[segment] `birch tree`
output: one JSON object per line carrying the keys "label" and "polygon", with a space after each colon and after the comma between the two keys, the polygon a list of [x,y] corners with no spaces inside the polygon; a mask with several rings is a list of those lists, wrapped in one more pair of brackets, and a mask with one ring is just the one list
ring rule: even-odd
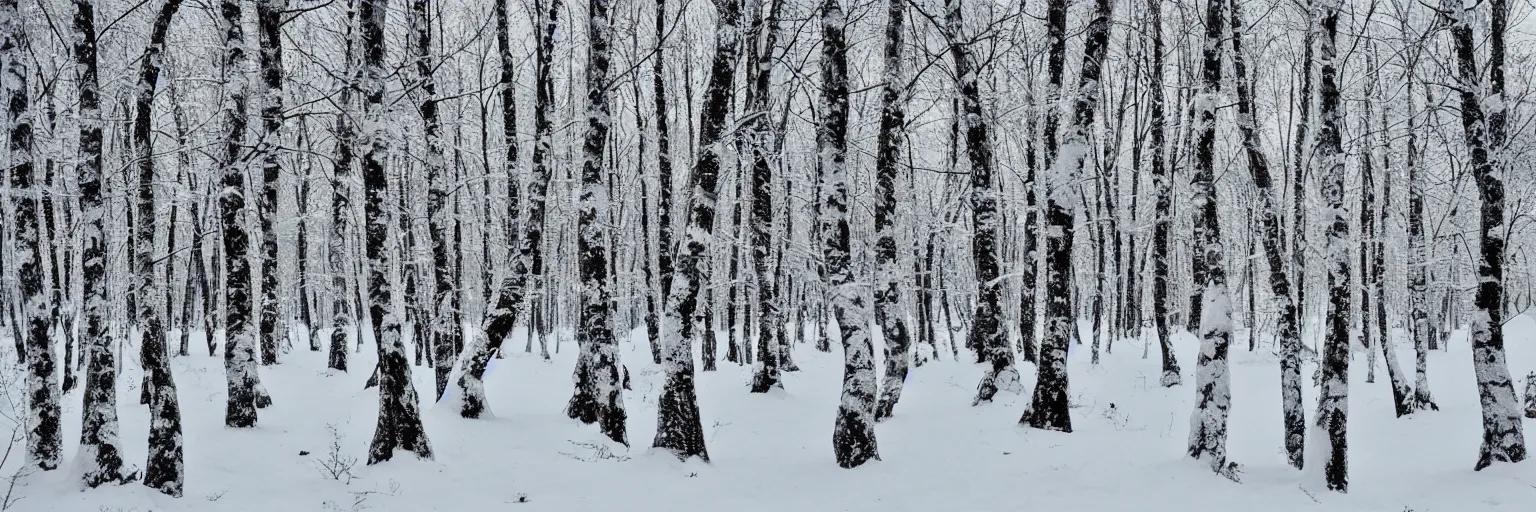
{"label": "birch tree", "polygon": [[1504,170],[1507,163],[1500,160],[1507,140],[1507,108],[1504,104],[1504,33],[1507,22],[1508,6],[1505,0],[1492,0],[1490,6],[1489,83],[1484,90],[1476,59],[1476,45],[1469,11],[1459,1],[1447,0],[1441,12],[1449,18],[1450,34],[1455,48],[1462,125],[1471,167],[1481,202],[1479,232],[1481,241],[1477,267],[1478,285],[1470,329],[1474,367],[1482,410],[1483,439],[1474,469],[1481,470],[1497,462],[1518,463],[1527,455],[1518,401],[1505,357],[1503,328],[1504,260],[1505,256],[1504,213],[1505,201]]}
{"label": "birch tree", "polygon": [[880,129],[876,153],[876,205],[875,209],[876,271],[875,316],[885,342],[885,373],[875,414],[877,421],[891,416],[907,376],[910,342],[901,301],[902,270],[897,257],[895,222],[897,203],[895,191],[905,120],[903,94],[902,49],[906,0],[888,0],[883,56],[884,60]]}
{"label": "birch tree", "polygon": [[823,213],[821,221],[822,252],[826,267],[831,307],[840,331],[844,358],[842,397],[834,427],[833,445],[838,465],[844,468],[854,468],[879,457],[874,428],[876,383],[872,347],[868,333],[869,310],[854,274],[852,262],[847,190],[848,186],[846,157],[849,108],[848,70],[846,30],[847,18],[839,0],[823,0],[819,12],[822,34],[821,72],[822,77],[821,96],[822,121],[818,128],[822,175]]}
{"label": "birch tree", "polygon": [[[145,390],[149,395],[150,415],[149,450],[143,484],[172,496],[181,496],[183,483],[181,419],[176,387],[171,370],[165,331],[170,327],[162,324],[159,298],[165,294],[155,271],[155,245],[157,202],[155,191],[156,171],[151,121],[154,96],[164,59],[165,41],[170,24],[182,4],[181,0],[167,0],[157,14],[143,59],[137,85],[133,137],[140,179],[137,192],[138,218],[135,237],[137,259],[134,263],[139,294],[137,315],[141,326],[141,358],[146,374]],[[174,215],[169,231],[175,232]]]}
{"label": "birch tree", "polygon": [[1320,474],[1328,489],[1343,492],[1347,490],[1347,452],[1348,378],[1350,342],[1348,312],[1350,308],[1350,278],[1347,249],[1348,227],[1343,208],[1345,170],[1342,143],[1343,114],[1341,110],[1336,41],[1340,0],[1323,0],[1318,3],[1319,63],[1319,106],[1318,157],[1323,198],[1327,203],[1329,214],[1325,262],[1328,270],[1329,305],[1320,364],[1321,384],[1312,437],[1317,440],[1313,461],[1321,459],[1324,464]]}
{"label": "birch tree", "polygon": [[753,81],[748,110],[753,117],[750,145],[752,149],[751,194],[751,226],[752,260],[757,291],[754,302],[758,335],[757,346],[758,356],[754,366],[752,392],[765,392],[775,387],[781,388],[780,327],[784,320],[779,307],[777,281],[774,271],[772,236],[775,188],[769,152],[774,146],[767,112],[772,69],[775,62],[773,55],[777,33],[779,10],[785,0],[770,0],[763,45],[757,59],[751,59],[756,65],[749,76]]}
{"label": "birch tree", "polygon": [[26,428],[28,464],[46,471],[56,469],[60,463],[62,438],[60,392],[55,374],[57,367],[51,333],[52,320],[44,287],[44,245],[39,207],[41,192],[35,181],[33,115],[29,94],[28,36],[22,25],[22,12],[17,0],[0,0],[0,95],[5,101],[5,133],[10,160],[7,164],[15,233],[17,278],[20,286],[23,316],[15,321],[24,323],[27,407]]}
{"label": "birch tree", "polygon": [[584,141],[579,205],[578,262],[581,281],[579,326],[576,335],[581,352],[576,367],[576,391],[568,407],[568,415],[587,423],[597,422],[602,433],[617,443],[628,445],[620,373],[618,342],[612,330],[612,301],[608,277],[609,236],[599,222],[604,170],[602,164],[612,117],[608,96],[612,23],[608,0],[589,0],[587,83],[586,132]]}
{"label": "birch tree", "polygon": [[1242,136],[1242,144],[1249,172],[1258,191],[1259,203],[1254,211],[1260,216],[1260,236],[1269,270],[1268,280],[1273,299],[1279,311],[1276,328],[1276,338],[1280,354],[1282,413],[1285,436],[1284,442],[1289,464],[1298,469],[1302,467],[1305,424],[1301,385],[1301,349],[1299,308],[1291,291],[1292,284],[1281,249],[1284,235],[1281,229],[1275,189],[1269,165],[1256,125],[1258,115],[1243,45],[1244,27],[1238,0],[1232,1],[1230,7],[1232,31],[1231,43],[1238,104],[1237,127]]}
{"label": "birch tree", "polygon": [[1196,404],[1191,416],[1187,454],[1198,460],[1206,460],[1214,471],[1230,479],[1237,480],[1238,465],[1227,460],[1226,443],[1229,411],[1231,406],[1230,372],[1227,359],[1232,335],[1231,303],[1224,264],[1224,250],[1217,211],[1215,181],[1216,106],[1221,93],[1223,40],[1225,18],[1222,0],[1207,0],[1201,88],[1195,101],[1197,138],[1195,150],[1194,195],[1196,249],[1203,252],[1203,276],[1197,276],[1196,288],[1200,290],[1201,302],[1199,326],[1201,343],[1196,369]]}
{"label": "birch tree", "polygon": [[369,465],[391,460],[397,447],[414,453],[422,459],[432,459],[432,449],[421,421],[415,388],[410,379],[410,368],[401,339],[401,322],[395,306],[396,298],[390,276],[394,263],[387,237],[392,223],[385,212],[387,186],[386,159],[391,149],[384,123],[385,64],[384,25],[389,0],[361,0],[359,14],[363,55],[363,78],[360,89],[364,96],[362,143],[367,148],[362,163],[366,193],[365,212],[368,283],[368,309],[379,356],[378,362],[379,414],[367,461]]}
{"label": "birch tree", "polygon": [[1161,8],[1162,0],[1149,0],[1147,6],[1148,23],[1152,38],[1151,63],[1149,82],[1150,89],[1148,138],[1151,151],[1149,166],[1155,195],[1152,259],[1153,275],[1153,314],[1160,347],[1162,373],[1159,384],[1165,388],[1181,384],[1180,370],[1172,346],[1168,303],[1169,267],[1169,233],[1171,220],[1172,187],[1166,164],[1165,113],[1166,91],[1164,85],[1164,56],[1166,52],[1163,37]]}
{"label": "birch tree", "polygon": [[529,278],[542,273],[542,244],[547,192],[551,177],[548,160],[551,149],[553,125],[549,118],[553,100],[553,87],[551,83],[551,70],[554,39],[560,7],[560,0],[552,0],[547,11],[537,10],[535,102],[534,110],[535,140],[532,157],[532,174],[528,191],[528,211],[511,265],[510,273],[503,277],[496,294],[494,305],[487,313],[482,335],[476,338],[466,349],[467,354],[458,383],[462,395],[461,417],[477,418],[488,409],[483,383],[483,377],[492,352],[499,350],[522,314],[528,310]]}
{"label": "birch tree", "polygon": [[[1020,422],[1034,428],[1072,432],[1068,400],[1067,348],[1077,329],[1070,297],[1075,210],[1087,206],[1071,196],[1090,150],[1089,135],[1099,101],[1103,65],[1110,37],[1111,0],[1096,0],[1094,13],[1089,21],[1077,92],[1074,98],[1070,123],[1058,151],[1048,150],[1047,198],[1046,311],[1045,338],[1040,350],[1036,384],[1032,399]],[[1063,38],[1066,5],[1064,0],[1052,0],[1047,7],[1048,32]]]}
{"label": "birch tree", "polygon": [[1021,389],[1018,371],[1014,365],[1014,355],[1002,326],[1000,272],[997,260],[997,230],[1000,221],[995,187],[993,150],[979,89],[980,68],[970,55],[969,42],[962,39],[963,27],[962,1],[946,0],[945,35],[954,64],[961,109],[956,113],[964,130],[966,156],[970,164],[970,200],[972,231],[971,251],[978,290],[977,302],[968,345],[979,348],[989,366],[979,383],[973,404],[990,402],[999,389],[1016,392]]}
{"label": "birch tree", "polygon": [[90,488],[106,483],[126,483],[138,478],[137,472],[125,471],[119,437],[116,384],[117,371],[112,330],[107,324],[110,320],[106,259],[107,233],[104,222],[107,212],[102,189],[103,160],[102,149],[103,140],[95,8],[93,0],[74,0],[73,35],[73,55],[80,73],[78,106],[79,150],[80,163],[77,167],[79,205],[84,241],[81,254],[85,333],[81,345],[85,368],[82,413],[82,429],[77,458],[83,481]]}
{"label": "birch tree", "polygon": [[[662,247],[663,251],[673,250],[675,267],[666,296],[667,311],[662,328],[662,364],[665,378],[658,404],[657,432],[651,446],[669,452],[683,460],[695,457],[709,461],[696,395],[692,348],[696,333],[695,325],[700,309],[701,290],[710,278],[710,263],[705,253],[711,245],[717,209],[719,172],[724,144],[725,119],[729,111],[731,90],[734,80],[741,13],[741,0],[712,0],[716,11],[715,47],[699,125],[698,152],[695,165],[689,177],[691,193],[687,224],[682,245],[676,248]],[[663,268],[663,282],[668,279]]]}
{"label": "birch tree", "polygon": [[222,66],[224,92],[221,105],[225,134],[223,151],[220,162],[222,170],[221,190],[219,199],[223,246],[225,302],[225,337],[224,358],[227,386],[225,425],[232,428],[254,427],[257,421],[257,350],[255,333],[251,332],[251,279],[248,257],[249,234],[246,227],[245,170],[242,155],[248,123],[247,98],[244,70],[247,61],[241,2],[237,0],[220,0],[220,10],[224,44]]}
{"label": "birch tree", "polygon": [[430,0],[411,0],[411,28],[414,35],[415,64],[421,97],[419,109],[423,120],[427,146],[426,165],[429,184],[427,210],[433,267],[433,289],[430,316],[430,340],[416,340],[417,345],[427,341],[432,345],[436,382],[436,398],[441,398],[446,390],[456,354],[455,350],[461,343],[462,326],[459,321],[459,289],[454,283],[450,266],[447,227],[448,222],[443,211],[448,200],[450,180],[446,167],[444,144],[434,72],[435,68],[432,45],[432,33],[429,15]]}

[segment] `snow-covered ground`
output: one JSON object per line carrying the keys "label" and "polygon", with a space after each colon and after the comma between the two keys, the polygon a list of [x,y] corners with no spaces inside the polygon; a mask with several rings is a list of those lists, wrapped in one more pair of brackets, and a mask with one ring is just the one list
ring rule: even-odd
{"label": "snow-covered ground", "polygon": [[[568,338],[551,362],[523,352],[521,338],[506,345],[518,349],[493,364],[485,382],[496,418],[466,421],[449,408],[422,404],[435,459],[425,462],[404,451],[378,467],[362,465],[376,418],[377,392],[362,389],[375,357],[371,345],[353,356],[351,373],[328,373],[324,353],[299,349],[260,374],[276,405],[261,411],[257,429],[223,428],[225,388],[221,359],[196,354],[172,359],[185,423],[186,497],[174,499],[136,484],[85,490],[72,470],[79,429],[80,391],[68,395],[65,408],[65,469],[18,478],[12,511],[479,511],[757,510],[1004,511],[1452,511],[1536,511],[1536,460],[1472,472],[1480,437],[1480,412],[1465,335],[1456,335],[1449,351],[1431,354],[1429,379],[1441,410],[1395,419],[1385,369],[1378,366],[1376,384],[1366,384],[1365,358],[1358,354],[1351,367],[1349,495],[1311,489],[1284,461],[1278,363],[1270,351],[1248,352],[1245,339],[1233,344],[1230,459],[1242,465],[1242,484],[1225,480],[1183,454],[1192,404],[1195,339],[1183,334],[1175,342],[1187,385],[1160,389],[1156,346],[1147,359],[1139,342],[1119,342],[1097,367],[1090,364],[1086,346],[1073,346],[1070,361],[1073,434],[1039,431],[1016,425],[1029,396],[1002,393],[998,401],[978,407],[969,405],[982,367],[946,360],[913,369],[895,416],[877,427],[881,461],[853,470],[838,469],[832,457],[831,438],[842,370],[840,350],[820,354],[809,344],[797,345],[794,357],[803,371],[787,374],[785,391],[765,395],[748,393],[750,369],[721,360],[720,371],[699,374],[699,397],[712,464],[686,463],[649,451],[661,374],[651,360],[641,332],[623,347],[635,388],[625,394],[631,448],[613,444],[561,412],[570,395],[575,346]],[[143,467],[148,413],[137,401],[140,370],[129,356],[118,388],[123,446],[132,465]],[[1536,320],[1522,316],[1509,323],[1509,363],[1519,385],[1536,366]],[[334,458],[332,445],[356,464],[336,480],[320,466]],[[431,368],[413,367],[420,396],[432,396]],[[18,443],[0,473],[14,475],[24,446]],[[1399,332],[1398,353],[1411,373],[1413,350]],[[1023,366],[1025,390],[1034,384],[1033,366]],[[1528,436],[1536,435],[1536,421],[1526,420]],[[21,398],[13,380],[7,395]],[[1314,388],[1307,386],[1309,419]]]}

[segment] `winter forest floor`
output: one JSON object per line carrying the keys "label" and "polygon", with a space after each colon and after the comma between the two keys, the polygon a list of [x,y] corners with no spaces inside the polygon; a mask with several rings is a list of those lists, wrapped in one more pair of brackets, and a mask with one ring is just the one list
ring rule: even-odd
{"label": "winter forest floor", "polygon": [[[796,345],[794,356],[802,371],[787,374],[784,392],[749,394],[750,368],[720,360],[720,371],[699,374],[700,405],[712,463],[683,463],[647,450],[655,429],[655,402],[662,378],[639,331],[622,348],[634,385],[625,395],[631,448],[607,443],[594,427],[565,418],[576,348],[568,338],[551,362],[522,351],[522,336],[508,342],[508,358],[493,362],[486,383],[495,419],[461,420],[450,408],[423,403],[425,422],[437,458],[425,462],[404,451],[377,467],[361,464],[377,418],[377,390],[362,388],[376,357],[371,344],[353,355],[350,374],[327,372],[324,352],[308,352],[303,345],[260,373],[276,404],[260,412],[259,427],[242,431],[223,427],[225,388],[222,359],[196,354],[172,359],[185,423],[186,497],[174,499],[136,484],[82,490],[72,459],[78,439],[80,391],[67,395],[64,417],[66,467],[17,479],[12,511],[328,511],[520,510],[569,511],[650,510],[1114,511],[1121,510],[1233,511],[1528,511],[1536,507],[1536,460],[1472,472],[1480,437],[1480,413],[1465,334],[1453,337],[1449,351],[1431,353],[1428,378],[1441,410],[1394,419],[1386,370],[1378,361],[1376,384],[1366,384],[1366,358],[1358,352],[1351,366],[1350,494],[1315,490],[1284,463],[1278,366],[1266,343],[1253,353],[1241,337],[1234,345],[1229,457],[1242,465],[1242,484],[1227,481],[1183,454],[1192,404],[1196,341],[1185,333],[1175,338],[1185,386],[1158,388],[1157,348],[1145,359],[1140,341],[1121,342],[1094,367],[1086,345],[1073,345],[1069,361],[1074,433],[1045,432],[1017,426],[1035,377],[1032,365],[1023,365],[1025,391],[976,408],[970,405],[982,366],[945,360],[913,369],[895,416],[876,427],[882,460],[855,470],[838,469],[832,457],[831,436],[842,371],[841,352],[819,353],[809,344]],[[142,468],[149,411],[137,403],[140,371],[135,357],[126,357],[119,389],[122,441],[129,463]],[[1509,363],[1519,385],[1536,366],[1536,321],[1524,315],[1507,324]],[[336,451],[357,462],[337,480],[321,467]],[[432,396],[431,368],[412,368],[420,396]],[[1412,347],[1398,331],[1398,352],[1411,380]],[[14,475],[25,445],[15,443],[2,475]],[[17,411],[4,403],[0,426],[9,430]],[[6,395],[20,406],[20,385],[10,379]],[[1312,417],[1314,389],[1308,386],[1307,416]],[[1528,442],[1536,432],[1536,421],[1526,419]]]}

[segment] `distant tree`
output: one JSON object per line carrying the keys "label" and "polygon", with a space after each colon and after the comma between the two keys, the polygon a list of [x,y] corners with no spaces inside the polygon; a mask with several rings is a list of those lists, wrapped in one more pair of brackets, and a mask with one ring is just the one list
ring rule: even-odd
{"label": "distant tree", "polygon": [[[1172,187],[1165,156],[1165,109],[1166,93],[1163,80],[1165,47],[1163,40],[1161,8],[1162,0],[1147,0],[1147,21],[1152,40],[1151,61],[1149,76],[1150,99],[1149,104],[1148,143],[1151,148],[1150,169],[1155,196],[1155,212],[1152,253],[1153,281],[1152,302],[1154,322],[1158,337],[1162,364],[1161,387],[1171,387],[1181,384],[1180,370],[1172,346],[1168,301],[1169,263],[1169,233],[1171,221]],[[1057,73],[1053,64],[1053,77]]]}

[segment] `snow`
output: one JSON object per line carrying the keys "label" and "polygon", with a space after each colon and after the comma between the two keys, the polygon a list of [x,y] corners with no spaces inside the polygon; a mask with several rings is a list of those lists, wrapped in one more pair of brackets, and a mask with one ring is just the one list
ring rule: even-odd
{"label": "snow", "polygon": [[[1481,433],[1479,404],[1465,331],[1453,336],[1449,351],[1429,354],[1429,372],[1442,410],[1395,419],[1389,383],[1364,384],[1364,372],[1351,372],[1349,494],[1303,489],[1303,474],[1285,465],[1277,357],[1267,343],[1250,353],[1241,332],[1233,339],[1228,457],[1243,464],[1243,483],[1232,483],[1185,455],[1185,440],[1195,393],[1192,387],[1159,388],[1159,361],[1141,357],[1140,341],[1123,341],[1095,367],[1084,357],[1070,358],[1073,434],[1017,427],[1029,395],[1000,394],[993,403],[972,408],[970,399],[984,366],[945,360],[913,368],[894,417],[876,425],[881,459],[854,470],[839,469],[830,444],[843,370],[842,353],[821,353],[796,339],[794,359],[804,371],[786,373],[782,392],[749,394],[751,368],[722,362],[718,372],[698,372],[700,408],[712,463],[683,462],[649,449],[664,372],[652,363],[642,329],[621,343],[621,358],[631,372],[634,389],[623,394],[633,448],[616,444],[563,414],[577,349],[567,331],[551,362],[521,351],[521,331],[487,373],[484,383],[496,418],[461,419],[452,398],[441,404],[422,403],[423,420],[437,454],[433,461],[404,456],[374,467],[362,465],[376,420],[377,389],[362,389],[376,356],[372,344],[352,355],[350,374],[326,370],[326,351],[295,350],[261,372],[274,401],[254,429],[223,427],[225,384],[221,357],[172,357],[186,429],[186,496],[172,499],[137,483],[83,490],[76,467],[25,475],[16,482],[14,511],[161,511],[696,510],[1069,511],[1134,510],[1352,511],[1529,510],[1536,493],[1536,462],[1498,465],[1473,473]],[[131,468],[143,468],[149,414],[135,399],[120,399],[122,446]],[[1514,375],[1536,371],[1536,320],[1522,315],[1507,324],[1509,360]],[[76,460],[81,398],[78,388],[65,397],[64,461]],[[124,357],[118,396],[136,397],[141,375],[135,357]],[[0,410],[0,430],[11,428],[22,390],[7,384]],[[1174,342],[1182,368],[1193,368],[1199,341],[1181,332]],[[419,397],[432,396],[433,376],[428,366],[412,367]],[[18,376],[9,340],[0,344],[4,375]],[[320,466],[348,459],[355,464],[335,480]],[[0,468],[0,478],[15,474],[22,459],[19,447]],[[1400,354],[1412,357],[1406,336],[1398,332]],[[1022,384],[1033,387],[1035,371],[1025,370]],[[1308,386],[1308,421],[1316,409]]]}

